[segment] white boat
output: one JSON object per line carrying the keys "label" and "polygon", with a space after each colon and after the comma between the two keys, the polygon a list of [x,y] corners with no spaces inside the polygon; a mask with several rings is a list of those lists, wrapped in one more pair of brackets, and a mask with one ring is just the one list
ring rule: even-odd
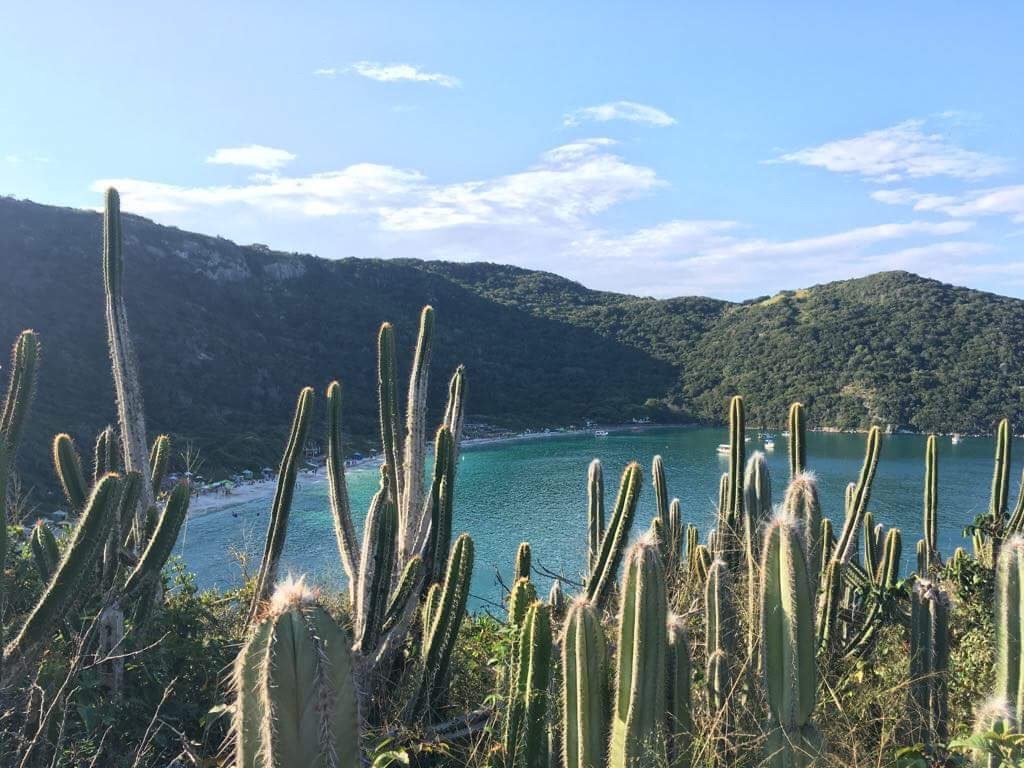
{"label": "white boat", "polygon": [[609,434],[608,430],[595,430],[594,434],[596,438],[597,437],[607,437]]}
{"label": "white boat", "polygon": [[746,436],[745,438],[745,442],[750,442],[752,438],[750,436]]}
{"label": "white boat", "polygon": [[958,444],[961,440],[961,436],[957,433],[953,433],[951,436],[951,443],[954,445]]}
{"label": "white boat", "polygon": [[727,442],[723,444],[719,444],[717,448],[717,453],[720,455],[727,455],[730,453],[731,447]]}
{"label": "white boat", "polygon": [[763,445],[766,451],[773,451],[775,446],[775,441],[770,437],[765,438]]}

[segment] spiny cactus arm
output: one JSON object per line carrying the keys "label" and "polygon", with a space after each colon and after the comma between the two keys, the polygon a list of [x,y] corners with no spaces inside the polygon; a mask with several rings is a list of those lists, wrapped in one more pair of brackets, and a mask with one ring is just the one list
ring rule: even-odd
{"label": "spiny cactus arm", "polygon": [[816,700],[817,680],[814,615],[805,557],[797,527],[788,517],[779,517],[772,522],[766,532],[763,549],[761,599],[762,633],[762,655],[765,684],[772,724],[786,736],[780,740],[769,740],[769,749],[774,749],[781,740],[783,750],[788,754],[799,747],[811,720]]}
{"label": "spiny cactus arm", "polygon": [[857,529],[861,526],[870,496],[870,492],[878,462],[881,444],[881,431],[877,426],[870,429],[867,437],[865,458],[860,473],[858,481],[848,496],[846,519],[835,550],[835,556],[847,564],[855,553]]}
{"label": "spiny cactus arm", "polygon": [[[549,606],[539,601],[531,605],[526,615],[520,635],[520,665],[522,682],[523,716],[521,758],[514,762],[527,768],[547,768],[547,753],[546,724],[548,688],[552,659],[552,634]],[[511,745],[513,752],[520,753],[517,745]]]}
{"label": "spiny cactus arm", "polygon": [[637,541],[630,550],[624,569],[619,622],[615,701],[613,708],[608,764],[613,768],[663,764],[666,759],[664,733],[666,709],[667,606],[664,573],[656,545],[645,537]]}
{"label": "spiny cactus arm", "polygon": [[54,466],[66,499],[73,511],[77,513],[81,512],[88,498],[89,491],[82,468],[80,457],[70,436],[62,432],[54,438],[52,450]]}
{"label": "spiny cactus arm", "polygon": [[401,471],[403,478],[400,482],[403,491],[399,505],[400,556],[403,563],[413,554],[413,548],[418,534],[423,513],[423,491],[422,472],[426,449],[426,410],[430,362],[434,329],[434,309],[429,305],[422,308],[418,335],[410,377],[406,407],[406,422],[403,459]]}
{"label": "spiny cactus arm", "polygon": [[389,486],[396,502],[401,498],[402,492],[399,464],[401,453],[399,428],[400,416],[397,395],[397,370],[395,346],[395,333],[392,325],[386,322],[381,325],[378,336],[378,387],[379,415],[383,457],[390,476]]}
{"label": "spiny cactus arm", "polygon": [[[54,623],[60,620],[79,593],[79,587],[95,565],[95,557],[107,532],[120,481],[116,475],[110,474],[103,477],[92,493],[47,587],[31,612],[4,650],[4,659],[13,661],[15,667],[23,669],[42,642],[49,638]],[[12,667],[4,665],[8,683],[14,673]]]}
{"label": "spiny cactus arm", "polygon": [[821,583],[821,576],[827,566],[833,559],[834,551],[836,543],[831,520],[826,517],[822,517],[820,525],[819,542],[819,576],[818,583]]}
{"label": "spiny cactus arm", "polygon": [[561,581],[557,578],[552,580],[552,584],[549,590],[547,602],[551,609],[552,624],[557,628],[562,625],[568,606],[568,601],[561,585]]}
{"label": "spiny cactus arm", "polygon": [[447,688],[453,648],[466,611],[473,566],[474,550],[472,539],[466,534],[462,534],[456,540],[451,550],[444,584],[431,618],[431,622],[424,632],[423,661],[420,679],[415,695],[410,701],[406,716],[408,721],[417,721],[440,704]]}
{"label": "spiny cactus arm", "polygon": [[1024,470],[1022,470],[1022,475],[1016,503],[1013,511],[1007,523],[1006,532],[1007,537],[1024,532]]}
{"label": "spiny cactus arm", "polygon": [[10,378],[2,410],[0,414],[0,436],[5,440],[7,461],[13,463],[19,446],[21,434],[34,396],[37,381],[40,347],[38,336],[31,330],[25,330],[18,337],[13,345]]}
{"label": "spiny cactus arm", "polygon": [[667,486],[667,482],[662,457],[659,455],[655,455],[652,462],[652,480],[655,496],[655,515],[665,521],[667,521],[669,500]]}
{"label": "spiny cactus arm", "polygon": [[109,425],[98,433],[94,446],[93,482],[94,486],[104,474],[117,471],[116,438],[113,428]]}
{"label": "spiny cactus arm", "polygon": [[757,526],[770,519],[772,512],[772,495],[770,473],[766,457],[762,452],[756,451],[749,457],[744,475],[744,511],[751,516]]}
{"label": "spiny cactus arm", "polygon": [[457,466],[459,455],[459,449],[463,430],[465,414],[466,382],[466,376],[464,366],[459,364],[451,378],[449,384],[449,392],[443,422],[448,428],[452,435],[453,443],[453,467]]}
{"label": "spiny cactus arm", "polygon": [[45,583],[49,582],[60,560],[60,551],[55,537],[45,521],[39,520],[33,527],[30,544],[34,562],[41,579]]}
{"label": "spiny cactus arm", "polygon": [[415,602],[414,596],[419,593],[425,571],[424,559],[415,555],[406,565],[401,574],[398,583],[389,600],[382,619],[381,634],[386,634],[396,625],[405,612],[410,601]]}
{"label": "spiny cactus arm", "polygon": [[916,582],[911,591],[910,633],[910,695],[915,708],[914,717],[920,724],[916,731],[916,738],[925,743],[945,742],[948,737],[948,697],[946,676],[948,671],[948,597],[929,579],[921,579]]}
{"label": "spiny cactus arm", "polygon": [[730,441],[728,495],[728,511],[730,525],[735,528],[743,512],[743,475],[745,460],[745,425],[744,404],[742,396],[734,396],[730,403]]}
{"label": "spiny cactus arm", "polygon": [[153,497],[158,497],[168,468],[170,455],[170,437],[166,435],[159,435],[154,441],[150,450],[150,466],[151,472],[150,481]]}
{"label": "spiny cactus arm", "polygon": [[450,429],[443,424],[438,430],[435,437],[434,460],[430,490],[425,502],[426,509],[421,516],[422,523],[414,549],[422,552],[428,568],[428,584],[442,580],[451,543],[452,525],[454,474],[454,445]]}
{"label": "spiny cactus arm", "polygon": [[[7,527],[8,523],[7,506],[7,493],[8,481],[11,470],[11,464],[8,460],[5,438],[0,434],[0,529],[0,574],[2,574],[6,563],[7,552],[9,547]],[[2,577],[0,579],[0,602],[4,594]],[[2,652],[0,652],[0,665],[2,665]]]}
{"label": "spiny cactus arm", "polygon": [[925,474],[923,508],[923,535],[929,554],[938,554],[938,527],[937,520],[938,486],[937,440],[935,435],[929,435],[926,442]]}
{"label": "spiny cactus arm", "polygon": [[837,639],[835,634],[839,611],[839,604],[843,589],[842,578],[842,563],[831,559],[826,562],[819,595],[816,627],[817,645],[818,655],[822,657],[829,655]]}
{"label": "spiny cactus arm", "polygon": [[694,549],[694,555],[692,559],[692,576],[696,579],[699,584],[704,584],[707,580],[713,560],[712,554],[706,545],[702,544],[698,544]]}
{"label": "spiny cactus arm", "polygon": [[878,550],[880,543],[876,534],[873,514],[870,512],[866,512],[863,518],[863,525],[862,523],[864,545],[863,558],[863,566],[872,581],[878,581],[877,565],[880,559],[880,554]]}
{"label": "spiny cactus arm", "polygon": [[276,578],[278,561],[284,546],[288,521],[298,470],[303,457],[303,451],[313,408],[313,388],[305,387],[299,394],[289,437],[280,465],[261,564],[256,580],[252,603],[249,610],[248,625],[252,625],[263,604],[269,597]]}
{"label": "spiny cactus arm", "polygon": [[[124,264],[122,227],[119,194],[111,187],[106,193],[103,227],[103,250],[102,263],[108,343],[117,403],[118,417],[124,464],[127,471],[137,471],[147,478],[151,476],[142,392],[134,349],[128,326],[123,287]],[[140,508],[146,511],[153,503],[152,489],[148,486],[143,489]]]}
{"label": "spiny cactus arm", "polygon": [[681,560],[685,534],[684,533],[680,499],[674,497],[670,503],[667,525],[668,557],[663,564],[669,574],[673,574],[678,570]]}
{"label": "spiny cactus arm", "polygon": [[235,685],[238,697],[235,719],[236,764],[241,768],[269,768],[273,766],[323,766],[355,768],[361,765],[357,706],[348,636],[316,602],[316,598],[301,582],[280,585],[270,603],[270,615],[260,624],[235,665]]}
{"label": "spiny cactus arm", "polygon": [[598,559],[605,531],[604,491],[603,472],[601,461],[595,457],[591,462],[588,468],[587,497],[588,505],[588,566],[593,574],[595,564]]}
{"label": "spiny cactus arm", "polygon": [[[140,496],[143,482],[142,476],[137,472],[128,472],[122,478],[113,518],[103,547],[103,580],[104,590],[112,586],[121,563],[121,547],[128,537]],[[149,541],[148,535],[145,541]]]}
{"label": "spiny cactus arm", "polygon": [[350,502],[347,487],[342,440],[342,389],[339,381],[333,381],[328,387],[326,394],[327,403],[328,431],[326,464],[328,479],[328,492],[339,556],[348,581],[349,598],[354,606],[358,589],[359,557],[359,546],[352,519]]}
{"label": "spiny cactus arm", "polygon": [[599,608],[606,602],[623,556],[636,511],[642,484],[642,473],[639,465],[634,462],[627,466],[623,474],[609,526],[602,540],[598,556],[587,582],[587,598]]}
{"label": "spiny cactus arm", "polygon": [[189,487],[185,482],[179,482],[172,491],[165,507],[159,517],[157,526],[135,568],[125,582],[124,593],[130,594],[146,585],[152,585],[160,576],[162,570],[173,550],[182,524],[187,515],[190,499]]}
{"label": "spiny cactus arm", "polygon": [[608,720],[607,653],[603,628],[593,606],[580,598],[573,602],[566,619],[562,647],[562,656],[564,675],[562,698],[563,760],[565,768],[605,768],[606,724]]}
{"label": "spiny cactus arm", "polygon": [[691,706],[691,667],[689,639],[684,622],[678,616],[669,616],[667,630],[668,635],[667,678],[667,723],[666,727],[669,764],[670,768],[687,768],[690,764],[690,753],[693,736],[693,722]]}
{"label": "spiny cactus arm", "polygon": [[996,563],[995,588],[996,677],[995,684],[995,695],[1005,701],[1016,712],[1023,711],[1019,708],[1024,704],[1024,678],[1021,661],[1024,648],[1024,615],[1022,608],[1024,596],[1024,538],[1015,536],[1005,542],[1000,549]]}
{"label": "spiny cactus arm", "polygon": [[398,516],[397,509],[390,487],[391,475],[385,466],[381,466],[380,488],[373,498],[366,518],[358,580],[357,601],[355,607],[355,650],[365,656],[375,649],[380,633],[396,562]]}
{"label": "spiny cactus arm", "polygon": [[902,546],[901,531],[897,528],[890,528],[886,535],[882,549],[881,558],[881,564],[877,574],[877,580],[880,585],[889,588],[894,587],[899,579],[901,562]]}
{"label": "spiny cactus arm", "polygon": [[514,573],[513,577],[514,581],[524,578],[529,579],[531,575],[532,549],[529,542],[524,541],[518,546],[514,563]]}
{"label": "spiny cactus arm", "polygon": [[537,600],[536,588],[528,577],[520,577],[514,581],[510,592],[507,609],[508,624],[520,628],[530,605]]}
{"label": "spiny cactus arm", "polygon": [[806,424],[804,407],[800,402],[795,402],[790,406],[789,415],[789,455],[790,475],[793,477],[805,471],[806,465]]}
{"label": "spiny cactus arm", "polygon": [[997,428],[994,465],[989,512],[992,522],[998,526],[1004,521],[1008,504],[1012,441],[1008,419],[1003,418]]}
{"label": "spiny cactus arm", "polygon": [[822,548],[819,539],[823,519],[816,480],[811,473],[797,473],[790,481],[783,504],[784,513],[797,523],[802,539],[802,547],[807,556],[807,567],[813,594],[817,589],[817,580],[821,565]]}

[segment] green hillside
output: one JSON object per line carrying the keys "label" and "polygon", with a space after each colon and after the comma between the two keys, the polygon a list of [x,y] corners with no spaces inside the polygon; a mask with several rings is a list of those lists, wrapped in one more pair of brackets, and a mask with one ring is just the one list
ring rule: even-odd
{"label": "green hillside", "polygon": [[[738,304],[698,297],[658,300],[592,290],[552,274],[499,265],[364,259],[329,260],[248,246],[125,217],[128,311],[139,357],[151,432],[173,430],[179,449],[190,443],[201,451],[207,473],[276,460],[298,388],[339,378],[345,387],[346,421],[354,447],[374,444],[374,331],[383,319],[396,323],[401,346],[411,348],[418,310],[425,302],[436,306],[438,322],[433,403],[457,362],[465,363],[470,376],[469,417],[474,423],[513,427],[567,424],[589,418],[612,422],[650,413],[659,418],[719,421],[729,394],[745,393],[752,423],[778,423],[792,399],[805,401],[812,424],[854,428],[874,423],[924,430],[988,431],[1002,414],[1021,422],[1021,374],[1024,302],[942,284],[905,273],[887,273],[780,294],[767,300]],[[23,461],[29,477],[42,483],[49,475],[46,445],[54,432],[67,429],[82,445],[115,416],[102,313],[99,215],[0,198],[0,337],[6,345],[25,326],[39,331],[45,348],[41,380]]]}

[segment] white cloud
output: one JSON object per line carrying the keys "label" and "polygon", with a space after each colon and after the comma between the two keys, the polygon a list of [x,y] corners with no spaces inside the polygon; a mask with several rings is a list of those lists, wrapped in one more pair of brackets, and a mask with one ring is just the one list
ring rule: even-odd
{"label": "white cloud", "polygon": [[419,66],[405,63],[382,63],[366,61],[359,61],[350,65],[348,69],[363,77],[382,82],[394,82],[405,81],[431,83],[447,88],[453,88],[461,86],[461,81],[456,77],[450,75],[423,71]]}
{"label": "white cloud", "polygon": [[629,101],[622,100],[595,106],[579,109],[565,115],[562,122],[567,126],[575,126],[587,121],[605,122],[613,120],[623,120],[631,122],[642,123],[663,127],[675,124],[676,120],[665,112],[654,107]]}
{"label": "white cloud", "polygon": [[319,68],[313,71],[313,75],[319,77],[334,78],[338,74],[338,70],[332,67],[330,68]]}
{"label": "white cloud", "polygon": [[877,201],[892,205],[911,205],[915,211],[942,213],[955,218],[990,216],[1000,215],[1008,217],[1014,223],[1024,223],[1024,185],[1010,185],[999,187],[977,190],[957,195],[941,195],[930,193],[923,193],[904,188],[893,190],[875,192],[872,196]]}
{"label": "white cloud", "polygon": [[822,168],[839,173],[855,173],[872,181],[886,183],[908,178],[916,179],[939,176],[944,176],[962,179],[975,179],[990,176],[1007,170],[1003,159],[958,147],[941,134],[925,132],[925,121],[915,119],[905,121],[889,128],[869,132],[857,137],[838,140],[783,155],[771,162],[793,163]]}
{"label": "white cloud", "polygon": [[264,170],[272,170],[282,167],[291,161],[295,159],[296,155],[286,150],[254,144],[242,147],[219,148],[213,154],[206,158],[206,163],[244,166],[258,168]]}

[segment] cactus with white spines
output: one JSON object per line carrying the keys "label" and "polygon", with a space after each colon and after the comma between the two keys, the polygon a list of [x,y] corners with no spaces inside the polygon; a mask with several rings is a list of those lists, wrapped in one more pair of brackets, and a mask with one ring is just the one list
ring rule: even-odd
{"label": "cactus with white spines", "polygon": [[605,756],[607,749],[609,706],[607,682],[608,651],[603,629],[594,607],[583,598],[578,598],[570,607],[565,623],[562,644],[563,689],[561,698],[563,762],[565,768],[605,768]]}
{"label": "cactus with white spines", "polygon": [[804,405],[796,401],[790,406],[788,419],[789,429],[789,465],[791,478],[806,471],[806,417]]}
{"label": "cactus with white spines", "polygon": [[108,473],[118,471],[117,450],[117,440],[113,428],[109,425],[98,433],[95,441],[93,455],[93,472],[92,481],[94,485],[98,482],[99,478]]}
{"label": "cactus with white spines", "polygon": [[587,489],[588,555],[588,567],[592,573],[599,555],[605,532],[605,523],[603,469],[600,460],[595,458],[591,462],[588,468]]}
{"label": "cactus with white spines", "polygon": [[289,516],[299,467],[303,460],[303,450],[312,413],[314,396],[312,388],[306,387],[299,394],[289,437],[280,465],[263,554],[248,615],[248,624],[252,625],[261,611],[264,603],[269,598],[276,580],[279,559],[284,546]]}
{"label": "cactus with white spines", "polygon": [[667,626],[667,674],[666,713],[667,717],[666,732],[667,755],[669,768],[689,768],[690,764],[693,735],[693,722],[691,692],[691,666],[689,637],[685,624],[681,618],[670,614]]}
{"label": "cactus with white spines", "polygon": [[756,523],[755,528],[769,520],[772,514],[772,490],[770,473],[765,455],[759,451],[755,451],[748,460],[744,474],[744,510]]}
{"label": "cactus with white spines", "polygon": [[[926,559],[929,566],[940,561],[938,545],[938,468],[937,439],[935,435],[929,435],[926,442],[925,472],[923,498],[923,539],[925,543]],[[920,575],[926,575],[927,570]]]}
{"label": "cactus with white spines", "polygon": [[637,541],[631,548],[624,567],[621,589],[618,636],[618,653],[608,761],[609,768],[640,768],[666,760],[665,734],[667,647],[666,635],[667,615],[667,601],[664,572],[656,544],[645,537]]}
{"label": "cactus with white spines", "polygon": [[1005,542],[1000,550],[996,565],[995,598],[996,667],[995,695],[1009,706],[1018,728],[1024,707],[1024,537],[1015,536]]}
{"label": "cactus with white spines", "polygon": [[548,759],[546,731],[549,679],[552,660],[552,633],[550,607],[539,601],[535,601],[528,607],[519,629],[518,644],[518,656],[511,672],[503,741],[504,764],[509,768],[546,768]]}
{"label": "cactus with white spines", "polygon": [[787,488],[782,507],[783,513],[796,523],[802,540],[802,548],[807,560],[807,571],[810,581],[812,592],[816,592],[821,565],[822,547],[819,540],[823,520],[817,484],[813,474],[802,472],[793,476]]}
{"label": "cactus with white spines", "polygon": [[0,415],[0,434],[5,446],[5,460],[8,465],[12,465],[16,456],[21,436],[34,396],[37,382],[40,352],[40,344],[37,334],[31,330],[25,330],[18,337],[13,345],[8,386]]}
{"label": "cactus with white spines", "polygon": [[62,432],[54,438],[52,449],[54,466],[62,489],[70,507],[74,513],[80,513],[83,509],[88,497],[89,490],[82,467],[80,456],[70,436]]}
{"label": "cactus with white spines", "polygon": [[279,585],[258,624],[237,658],[233,676],[236,700],[232,727],[235,763],[238,768],[274,768],[278,766],[321,766],[333,768],[359,768],[361,763],[359,739],[359,714],[349,636],[318,603],[317,596],[300,581]]}
{"label": "cactus with white spines", "polygon": [[158,435],[151,446],[149,459],[150,469],[150,483],[154,499],[159,496],[169,464],[171,443],[168,435]]}
{"label": "cactus with white spines", "polygon": [[926,579],[919,579],[911,589],[910,634],[910,694],[915,719],[918,723],[916,739],[926,744],[943,743],[948,739],[948,695],[949,631],[949,598],[936,584]]}
{"label": "cactus with white spines", "polygon": [[591,567],[587,583],[587,598],[596,604],[599,608],[603,608],[610,596],[617,572],[625,552],[637,507],[642,484],[642,473],[638,464],[632,463],[624,470],[615,504],[599,549],[597,557]]}
{"label": "cactus with white spines", "polygon": [[844,563],[848,563],[856,551],[857,535],[867,509],[875,473],[877,469],[881,446],[881,430],[876,426],[869,430],[866,442],[865,458],[857,482],[848,487],[846,501],[846,514],[843,527],[838,539],[834,556]]}
{"label": "cactus with white spines", "polygon": [[514,564],[513,580],[517,581],[522,578],[529,579],[531,575],[532,559],[532,549],[529,542],[521,542],[517,549]]}
{"label": "cactus with white spines", "polygon": [[733,672],[737,659],[737,619],[731,601],[731,582],[728,568],[724,560],[719,558],[714,560],[707,574],[704,596],[706,675],[706,688],[708,709],[712,722],[711,729],[714,748],[714,760],[716,764],[728,765],[733,758],[732,729],[735,714],[731,705],[731,697],[734,681]]}
{"label": "cactus with white spines", "polygon": [[765,747],[766,765],[781,768],[801,768],[812,765],[822,750],[821,739],[813,720],[816,699],[817,683],[815,623],[811,587],[802,540],[795,521],[786,516],[780,516],[771,522],[766,532],[762,551],[761,618],[762,659],[770,718],[768,738]]}

